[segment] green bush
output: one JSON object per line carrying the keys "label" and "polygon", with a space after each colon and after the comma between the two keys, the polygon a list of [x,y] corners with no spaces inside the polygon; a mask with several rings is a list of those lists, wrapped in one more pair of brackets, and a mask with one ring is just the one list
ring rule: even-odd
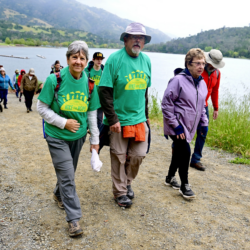
{"label": "green bush", "polygon": [[149,110],[149,118],[153,120],[157,120],[159,122],[163,123],[163,117],[160,102],[161,104],[161,100],[158,99],[158,94],[154,88],[153,90],[149,95],[148,106]]}

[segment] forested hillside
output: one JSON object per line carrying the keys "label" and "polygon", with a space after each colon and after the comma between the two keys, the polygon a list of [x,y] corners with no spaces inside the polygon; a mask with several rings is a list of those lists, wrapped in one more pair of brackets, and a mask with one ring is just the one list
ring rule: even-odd
{"label": "forested hillside", "polygon": [[228,28],[224,27],[216,30],[211,30],[199,33],[197,35],[183,38],[174,39],[168,42],[159,44],[154,44],[146,46],[146,49],[150,51],[161,52],[165,53],[186,54],[189,49],[193,48],[198,47],[208,52],[212,48],[221,50],[224,56],[228,57],[241,58],[250,58],[250,27],[236,28]]}
{"label": "forested hillside", "polygon": [[[80,3],[75,0],[21,0],[23,1],[15,0],[0,0],[0,19],[6,20],[23,25],[37,25],[46,27],[51,26],[55,27],[57,29],[74,29],[81,30],[95,34],[104,39],[109,40],[109,42],[115,42],[119,41],[120,34],[124,31],[127,25],[132,22],[131,20],[123,19],[102,9],[91,7]],[[171,39],[166,34],[156,29],[146,27],[148,34],[152,35],[152,43],[166,42]]]}
{"label": "forested hillside", "polygon": [[103,47],[117,48],[123,45],[121,43],[108,43],[107,38],[106,40],[100,37],[89,32],[85,32],[80,30],[76,30],[56,29],[50,26],[44,27],[39,26],[21,25],[2,20],[0,20],[0,40],[9,44],[19,44],[31,46],[49,45],[56,46],[68,46],[71,41],[78,40],[83,40],[87,42],[90,47],[96,47],[94,46]]}

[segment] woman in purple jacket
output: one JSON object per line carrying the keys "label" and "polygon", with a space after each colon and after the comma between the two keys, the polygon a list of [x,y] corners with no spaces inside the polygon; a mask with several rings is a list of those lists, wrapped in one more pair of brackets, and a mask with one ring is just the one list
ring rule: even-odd
{"label": "woman in purple jacket", "polygon": [[[166,177],[165,184],[171,186],[175,189],[178,189],[184,198],[189,199],[195,198],[195,194],[191,189],[188,180],[188,171],[191,152],[189,144],[194,137],[199,121],[202,127],[202,133],[206,134],[208,130],[208,120],[205,111],[205,100],[207,93],[207,87],[205,82],[201,76],[205,66],[205,56],[202,50],[198,48],[194,48],[187,53],[185,59],[185,69],[178,72],[175,69],[175,76],[170,80],[162,100],[162,109],[164,120],[164,134],[167,139],[169,135],[172,140],[173,140],[174,146],[171,163],[169,169],[168,175]],[[175,174],[178,168],[181,182],[180,186],[175,178]]]}

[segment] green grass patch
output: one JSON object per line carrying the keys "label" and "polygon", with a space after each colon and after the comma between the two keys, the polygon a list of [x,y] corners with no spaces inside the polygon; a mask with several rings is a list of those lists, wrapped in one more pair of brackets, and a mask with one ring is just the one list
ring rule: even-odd
{"label": "green grass patch", "polygon": [[250,165],[250,159],[244,158],[240,158],[239,157],[235,158],[235,159],[230,161],[230,163],[239,164],[243,164]]}
{"label": "green grass patch", "polygon": [[217,120],[214,121],[212,117],[213,111],[211,104],[209,109],[210,117],[209,130],[208,135],[206,141],[207,145],[225,150],[231,152],[239,154],[243,156],[243,158],[250,159],[250,99],[250,95],[249,91],[245,88],[245,95],[238,99],[236,95],[231,95],[228,90],[227,95],[225,95],[220,98],[219,109],[219,114]]}

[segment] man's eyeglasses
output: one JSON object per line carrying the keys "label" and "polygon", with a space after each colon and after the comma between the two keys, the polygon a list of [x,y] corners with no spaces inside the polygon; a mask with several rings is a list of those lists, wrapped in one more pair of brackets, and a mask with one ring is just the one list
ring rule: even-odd
{"label": "man's eyeglasses", "polygon": [[201,66],[204,68],[206,64],[205,63],[197,62],[190,62],[193,63],[198,67]]}
{"label": "man's eyeglasses", "polygon": [[136,41],[136,40],[145,41],[145,37],[143,36],[130,35],[129,38]]}

